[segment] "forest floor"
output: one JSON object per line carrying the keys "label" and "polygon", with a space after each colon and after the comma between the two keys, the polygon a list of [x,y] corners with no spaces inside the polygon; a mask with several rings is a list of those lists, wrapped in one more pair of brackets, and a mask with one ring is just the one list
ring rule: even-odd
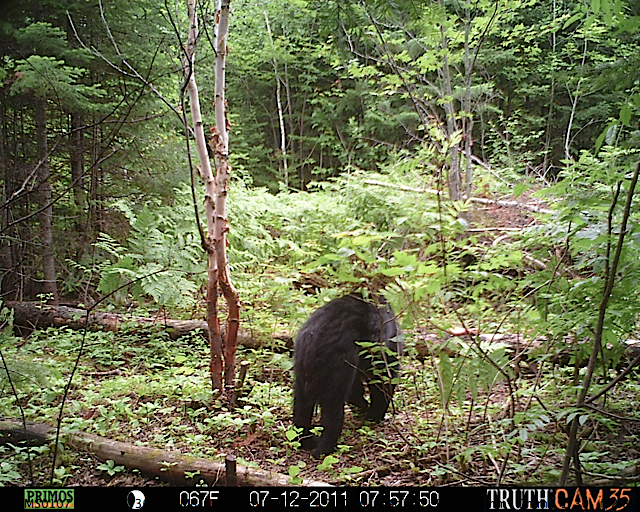
{"label": "forest floor", "polygon": [[[547,423],[543,433],[549,444],[534,442],[539,449],[531,449],[532,436],[528,443],[512,444],[506,459],[498,455],[504,448],[504,439],[496,439],[494,426],[507,418],[511,394],[503,381],[491,389],[490,394],[480,393],[476,400],[468,396],[468,410],[445,416],[434,400],[424,395],[419,401],[414,391],[400,391],[395,412],[389,412],[384,422],[377,424],[364,423],[362,418],[346,407],[344,430],[332,462],[323,464],[307,451],[287,448],[284,436],[274,436],[274,431],[285,431],[290,423],[291,408],[269,409],[275,416],[275,428],[260,428],[256,424],[244,425],[230,430],[230,435],[208,436],[205,442],[210,453],[223,455],[232,452],[242,464],[284,475],[293,466],[301,468],[300,476],[307,480],[342,486],[499,486],[497,475],[502,474],[504,483],[526,482],[531,485],[553,485],[555,471],[547,474],[541,468],[561,468],[564,436],[558,422]],[[640,473],[640,452],[636,441],[640,438],[640,420],[625,419],[615,429],[595,428],[590,435],[591,447],[583,446],[602,462],[609,462],[612,467],[624,461],[638,460],[634,474]],[[97,467],[100,462],[87,453],[66,453],[62,458],[74,469],[65,482],[65,486],[146,486],[169,485],[155,478],[122,468],[111,476]],[[130,439],[126,433],[131,427],[125,422],[115,428],[122,433],[113,437],[123,441],[141,443],[150,447],[165,448],[154,443],[154,435],[162,431],[164,426],[157,422]],[[616,396],[616,403],[627,403],[627,410],[604,411],[613,417],[633,418],[637,401],[631,390],[624,396]],[[193,446],[178,436],[173,436],[171,450],[186,454],[193,453]],[[610,476],[587,472],[587,478],[599,485],[611,485]],[[423,368],[407,368],[411,377],[418,375],[429,366],[414,360],[408,364]],[[177,414],[168,423],[182,423],[187,429],[190,425],[186,415]],[[526,400],[519,400],[517,409],[523,411]],[[522,376],[531,384],[535,375]],[[633,467],[623,472],[633,478]],[[42,464],[49,464],[49,458],[43,455]],[[607,446],[606,453],[595,446]],[[408,401],[417,402],[408,407]]]}
{"label": "forest floor", "polygon": [[[572,368],[554,368],[540,385],[535,370],[516,374],[510,390],[505,380],[467,390],[449,404],[445,415],[440,397],[435,358],[416,357],[415,344],[403,361],[403,377],[385,421],[370,425],[346,406],[344,428],[336,451],[331,457],[316,461],[309,452],[297,448],[285,436],[291,425],[291,398],[292,378],[287,350],[269,354],[266,349],[241,351],[237,359],[253,358],[250,372],[237,413],[207,402],[206,380],[208,368],[205,341],[169,341],[137,334],[96,333],[68,399],[68,420],[84,420],[86,429],[101,436],[221,461],[226,453],[234,453],[239,464],[334,485],[381,486],[484,486],[528,484],[553,485],[557,480],[567,438],[557,409],[563,399],[570,408],[572,396],[560,398],[562,388],[571,378]],[[637,409],[638,370],[611,392],[610,409],[593,409],[599,418],[581,441],[585,478],[600,485],[609,485],[619,477],[640,481],[640,420]],[[64,451],[61,463],[68,469],[60,482],[67,486],[132,486],[167,485],[158,479],[120,466],[107,472],[92,455]],[[61,373],[68,375],[70,361],[74,361],[78,339],[63,331],[49,331],[28,341],[27,347],[44,360],[61,365]],[[534,220],[526,211],[491,205],[475,209],[470,220],[474,226],[512,228],[527,226]],[[37,405],[33,392],[34,412],[28,419],[53,424],[48,402]],[[50,461],[50,452],[35,456],[37,479],[44,482]],[[480,243],[491,244],[501,233],[480,233]],[[19,465],[23,484],[29,481],[26,462]],[[407,338],[413,344],[424,333],[408,332]],[[10,460],[11,452],[0,452],[0,462]],[[542,405],[532,414],[530,404]],[[12,485],[22,485],[17,481],[4,481]]]}

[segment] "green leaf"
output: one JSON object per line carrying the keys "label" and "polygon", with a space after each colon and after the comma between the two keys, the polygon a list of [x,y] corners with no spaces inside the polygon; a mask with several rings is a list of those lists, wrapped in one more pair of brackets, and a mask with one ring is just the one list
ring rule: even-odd
{"label": "green leaf", "polygon": [[563,30],[567,29],[568,27],[580,19],[584,16],[584,13],[580,12],[578,12],[570,17],[564,24],[563,26]]}
{"label": "green leaf", "polygon": [[624,126],[629,126],[631,120],[632,112],[631,107],[628,105],[630,104],[626,104],[621,108],[619,118],[621,122]]}
{"label": "green leaf", "polygon": [[290,466],[288,472],[289,476],[294,477],[295,477],[301,472],[301,468],[299,466],[293,465],[295,466]]}
{"label": "green leaf", "polygon": [[339,462],[339,459],[334,456],[330,455],[329,455],[324,458],[324,459],[322,463],[318,465],[318,470],[327,470],[331,469],[333,465]]}
{"label": "green leaf", "polygon": [[522,193],[527,191],[530,188],[528,184],[523,183],[519,183],[514,187],[513,194],[515,198],[518,198]]}
{"label": "green leaf", "polygon": [[347,247],[342,247],[337,251],[337,255],[341,258],[345,259],[350,257],[354,255],[355,253],[356,252],[352,249]]}
{"label": "green leaf", "polygon": [[299,434],[301,430],[301,429],[293,427],[291,428],[290,428],[286,431],[285,435],[288,441],[293,441]]}
{"label": "green leaf", "polygon": [[[384,269],[380,271],[381,274],[386,276],[390,276],[390,277],[402,275],[406,273],[407,273],[407,268],[403,268],[391,267],[393,268]],[[409,270],[411,270],[411,267],[408,267]]]}
{"label": "green leaf", "polygon": [[369,236],[362,235],[351,238],[351,243],[356,246],[368,246],[374,238],[370,236]]}

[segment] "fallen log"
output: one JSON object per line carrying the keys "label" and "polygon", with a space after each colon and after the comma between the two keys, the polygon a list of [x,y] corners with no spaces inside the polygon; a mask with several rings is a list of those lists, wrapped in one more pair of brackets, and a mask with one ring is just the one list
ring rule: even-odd
{"label": "fallen log", "polygon": [[175,339],[197,329],[207,333],[207,322],[199,320],[175,320],[159,316],[155,318],[132,316],[100,311],[91,311],[88,316],[86,310],[67,306],[55,306],[38,302],[7,302],[6,306],[14,310],[14,325],[32,330],[50,327],[60,327],[65,326],[75,330],[86,328],[93,330],[118,331],[124,323],[134,323],[143,327],[149,327],[158,326],[167,330],[171,337]]}
{"label": "fallen log", "polygon": [[[520,334],[481,334],[472,329],[457,328],[459,329],[452,329],[445,335],[440,335],[419,330],[414,333],[414,344],[417,359],[421,361],[443,352],[450,357],[461,355],[457,344],[454,340],[458,337],[470,341],[474,338],[478,341],[501,343],[507,346],[514,362],[529,361],[532,354],[543,351],[547,338],[526,339]],[[621,360],[617,367],[618,371],[627,367],[626,373],[640,362],[640,340],[628,339],[621,342],[626,346],[625,351],[626,360]],[[552,355],[549,362],[565,367],[570,361],[570,352],[567,348]],[[565,342],[570,345],[573,341],[570,337],[566,337]],[[586,365],[586,359],[578,362],[580,366]],[[585,343],[584,340],[578,343]]]}
{"label": "fallen log", "polygon": [[[539,206],[526,203],[520,203],[516,201],[504,200],[497,200],[478,197],[467,197],[465,194],[464,199],[474,203],[477,203],[491,205],[496,205],[502,207],[517,208],[544,214],[550,214],[554,211]],[[442,195],[441,191],[434,189],[411,187],[405,185],[395,184],[370,179],[366,179],[363,183],[370,185],[395,189],[404,191],[430,194],[435,195]]]}
{"label": "fallen log", "polygon": [[[90,453],[101,461],[113,460],[115,464],[125,466],[159,478],[174,485],[193,485],[202,480],[213,486],[222,486],[226,480],[225,464],[185,455],[175,451],[169,451],[126,443],[105,438],[93,434],[77,431],[65,432],[66,444],[74,449]],[[10,420],[0,420],[0,438],[11,437],[13,443],[18,438],[24,439],[25,435],[34,440],[41,440],[45,438],[52,442],[55,438],[55,428],[45,424],[29,422],[24,426],[20,421]],[[238,466],[235,477],[238,486],[247,486],[264,487],[289,485],[289,476],[273,472]],[[298,485],[305,486],[329,486],[320,481],[304,480]],[[186,475],[196,472],[195,477]]]}
{"label": "fallen log", "polygon": [[[172,339],[176,339],[196,330],[200,330],[204,336],[208,338],[208,326],[205,320],[175,320],[162,315],[154,317],[145,317],[126,315],[108,312],[92,311],[87,315],[87,310],[66,306],[56,306],[34,302],[5,302],[6,306],[14,310],[14,325],[20,331],[25,330],[30,331],[50,327],[68,327],[75,330],[86,328],[90,330],[119,331],[123,324],[134,324],[144,328],[150,328],[154,327],[166,330]],[[254,348],[261,345],[260,341],[254,332],[250,329],[240,329],[238,335],[238,342],[246,347]],[[293,346],[292,338],[287,333],[275,333],[272,338],[284,341],[289,346]]]}

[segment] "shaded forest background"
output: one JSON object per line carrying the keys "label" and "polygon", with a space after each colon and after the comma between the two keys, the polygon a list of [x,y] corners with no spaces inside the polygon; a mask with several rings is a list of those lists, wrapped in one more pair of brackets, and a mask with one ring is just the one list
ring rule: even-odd
{"label": "shaded forest background", "polygon": [[[232,1],[226,88],[230,129],[229,262],[242,302],[242,324],[263,341],[283,330],[294,333],[309,311],[326,299],[357,286],[384,289],[408,331],[407,393],[437,395],[442,412],[465,416],[501,382],[500,399],[510,403],[507,423],[495,422],[503,444],[485,450],[478,439],[442,456],[448,464],[420,483],[440,483],[469,468],[476,456],[484,462],[473,468],[488,482],[516,482],[566,478],[580,432],[625,431],[618,451],[593,472],[638,479],[638,420],[626,389],[612,401],[625,420],[588,407],[595,371],[603,388],[637,355],[628,342],[636,338],[640,278],[638,209],[635,203],[639,136],[640,3],[634,0],[552,1],[522,0],[343,2],[303,0]],[[203,204],[196,165],[191,166],[182,115],[184,89],[181,59],[187,20],[183,3],[32,0],[0,4],[0,285],[2,301],[40,301],[134,311],[140,316],[162,312],[176,318],[202,318],[206,262],[193,212]],[[213,126],[214,4],[199,3],[198,81],[205,123]],[[251,346],[245,358],[276,369],[275,376],[258,366],[257,382],[276,380],[287,390],[290,366],[281,345],[265,360]],[[520,348],[466,340],[465,335],[507,332],[536,343],[525,363]],[[100,354],[98,371],[138,371],[126,357]],[[3,350],[12,355],[16,345],[10,309],[3,309]],[[439,443],[423,438],[410,444],[418,458],[410,463],[426,472],[424,454]],[[34,418],[51,414],[38,400],[28,378],[21,393],[32,398]],[[41,375],[19,350],[13,357],[19,375]],[[507,468],[507,460],[520,460],[529,442],[538,450],[530,462]],[[284,464],[293,479],[307,466],[270,461],[274,468]],[[421,374],[426,356],[434,356],[433,381]],[[528,364],[536,380],[512,386]],[[201,368],[196,362],[163,354],[182,368]],[[445,349],[430,346],[431,334],[454,345]],[[287,427],[280,425],[283,450],[291,454]],[[217,425],[208,424],[195,435],[215,436]],[[57,333],[35,334],[33,348],[47,335],[55,346]],[[11,411],[20,400],[7,394],[3,407]],[[262,419],[253,415],[242,424],[253,430]],[[555,451],[555,459],[541,466],[538,458]],[[333,475],[338,483],[349,479],[345,469]],[[273,405],[286,418],[285,398]],[[265,395],[248,401],[266,409]],[[65,348],[74,337],[67,332],[60,341]],[[415,432],[425,434],[416,411]],[[195,404],[190,418],[204,414]],[[562,358],[570,367],[557,370]]]}
{"label": "shaded forest background", "polygon": [[[232,136],[232,163],[236,179],[250,187],[265,187],[272,193],[306,189],[312,184],[362,171],[376,172],[402,162],[430,182],[447,178],[447,166],[463,170],[465,186],[483,190],[485,179],[471,174],[479,159],[494,171],[496,185],[535,184],[540,187],[554,180],[568,160],[577,160],[583,151],[593,151],[597,139],[610,124],[609,141],[630,137],[611,123],[624,107],[627,121],[633,109],[638,56],[637,39],[612,12],[593,13],[581,3],[508,2],[372,4],[364,8],[351,3],[312,2],[235,3],[227,89]],[[95,245],[101,235],[123,240],[131,226],[123,210],[169,205],[178,200],[176,190],[189,181],[182,123],[172,110],[180,107],[180,49],[171,12],[152,3],[84,2],[59,3],[36,2],[3,6],[0,163],[3,170],[2,247],[2,295],[7,299],[35,298],[40,292],[86,300],[99,275],[93,267],[107,256]],[[202,41],[199,56],[201,96],[212,97],[211,46]],[[205,4],[203,38],[212,37],[211,6]],[[205,119],[212,119],[212,100],[204,103]],[[633,5],[625,5],[624,13],[634,15]]]}

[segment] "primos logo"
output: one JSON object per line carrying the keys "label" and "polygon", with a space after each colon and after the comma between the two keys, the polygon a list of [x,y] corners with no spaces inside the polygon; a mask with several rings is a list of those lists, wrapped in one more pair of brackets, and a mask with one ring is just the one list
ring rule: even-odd
{"label": "primos logo", "polygon": [[74,509],[74,490],[68,489],[24,489],[24,509]]}

